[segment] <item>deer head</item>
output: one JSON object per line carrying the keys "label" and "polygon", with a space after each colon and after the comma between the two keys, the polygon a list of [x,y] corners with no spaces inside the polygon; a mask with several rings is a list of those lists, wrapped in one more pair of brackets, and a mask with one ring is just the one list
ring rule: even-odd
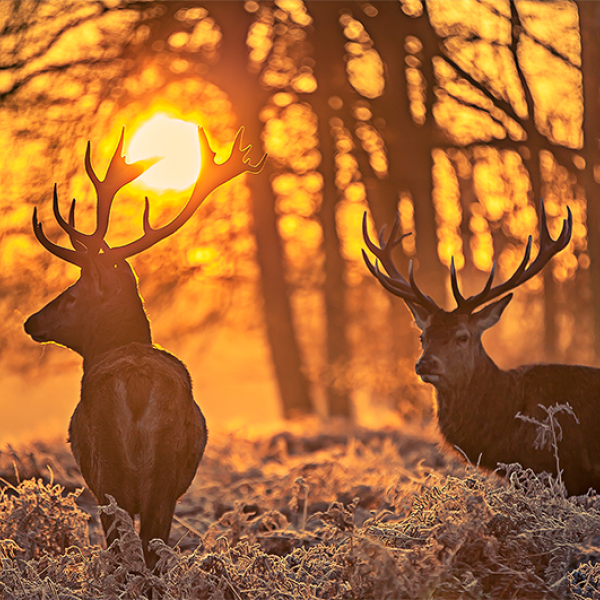
{"label": "deer head", "polygon": [[[533,237],[529,236],[523,259],[513,275],[504,283],[493,286],[496,264],[492,268],[486,284],[480,293],[465,299],[459,289],[453,257],[451,263],[451,287],[458,307],[450,312],[445,311],[419,289],[414,278],[412,261],[409,262],[408,281],[400,274],[392,258],[392,251],[408,233],[397,238],[399,219],[398,214],[386,243],[384,226],[379,235],[379,246],[373,243],[367,233],[366,212],[363,218],[363,236],[368,249],[378,258],[373,265],[363,249],[363,257],[368,268],[386,290],[403,299],[415,318],[415,322],[422,332],[421,337],[423,353],[416,365],[416,371],[423,381],[433,384],[438,390],[456,390],[468,386],[477,368],[484,368],[489,360],[481,342],[482,333],[497,323],[512,297],[510,292],[539,273],[552,257],[566,247],[570,240],[572,228],[572,215],[569,208],[559,237],[553,241],[548,231],[544,206],[542,201],[541,212],[540,248],[537,258],[529,265]],[[387,272],[380,271],[378,260]],[[493,303],[487,304],[500,296],[504,296]],[[478,312],[474,310],[484,305]]]}
{"label": "deer head", "polygon": [[77,230],[75,224],[75,199],[71,205],[68,220],[63,219],[59,209],[56,184],[54,190],[53,210],[56,220],[69,237],[73,249],[61,247],[47,238],[37,217],[37,209],[33,213],[33,228],[38,241],[52,254],[81,268],[81,276],[77,282],[26,321],[25,330],[37,342],[55,342],[73,349],[84,357],[84,365],[108,350],[133,342],[151,343],[150,327],[137,288],[137,279],[126,259],[145,250],[174,233],[188,221],[205,198],[219,186],[245,172],[258,174],[264,166],[266,155],[255,165],[250,164],[248,155],[252,146],[242,147],[243,127],[236,135],[229,158],[218,165],[203,128],[199,128],[199,139],[203,161],[200,176],[185,207],[170,223],[158,228],[151,227],[149,220],[150,204],[146,196],[143,220],[143,236],[120,247],[110,247],[105,240],[108,228],[111,206],[117,191],[141,175],[154,162],[145,160],[128,165],[123,157],[124,128],[103,182],[98,178],[91,164],[91,147],[88,141],[85,159],[85,169],[97,194],[97,215],[95,231],[89,235]]}

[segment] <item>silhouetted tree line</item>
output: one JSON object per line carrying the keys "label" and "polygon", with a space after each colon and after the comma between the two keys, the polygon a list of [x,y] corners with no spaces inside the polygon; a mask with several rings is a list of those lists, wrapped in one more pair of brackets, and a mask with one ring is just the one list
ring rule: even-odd
{"label": "silhouetted tree line", "polygon": [[[370,212],[377,227],[393,221],[401,194],[409,195],[414,209],[417,273],[421,287],[436,298],[445,298],[447,269],[440,263],[433,179],[434,149],[469,151],[481,145],[519,152],[529,176],[529,202],[538,206],[546,187],[540,165],[541,153],[547,152],[572,175],[573,184],[586,192],[589,268],[561,291],[548,268],[544,276],[544,350],[550,359],[560,334],[556,316],[559,310],[587,310],[593,312],[595,355],[600,356],[600,246],[597,240],[600,155],[598,140],[600,107],[598,71],[600,7],[594,2],[578,2],[581,63],[574,62],[558,41],[538,38],[522,2],[506,2],[503,12],[484,0],[477,2],[482,12],[494,17],[510,29],[510,43],[501,47],[484,32],[454,24],[444,28],[433,18],[430,3],[334,1],[308,1],[294,5],[284,2],[128,2],[90,2],[85,12],[79,3],[65,3],[60,13],[45,17],[43,3],[4,2],[0,38],[18,40],[2,52],[0,98],[6,107],[21,100],[18,91],[37,77],[75,78],[84,89],[93,89],[95,101],[83,112],[69,109],[72,99],[51,100],[43,88],[30,97],[29,115],[35,107],[59,105],[62,135],[82,137],[106,97],[116,100],[115,111],[133,99],[124,82],[154,64],[162,74],[153,91],[178,79],[199,77],[215,84],[229,95],[240,124],[247,126],[247,141],[260,149],[266,124],[259,117],[276,92],[290,92],[317,115],[320,162],[317,168],[323,179],[322,200],[316,216],[322,230],[323,274],[318,280],[323,299],[327,367],[334,373],[350,368],[353,351],[347,327],[352,318],[346,269],[336,215],[343,193],[336,181],[339,170],[333,121],[342,123],[352,139],[358,173],[353,177],[365,184]],[[314,400],[297,331],[278,220],[277,199],[269,180],[287,168],[271,160],[263,177],[251,178],[252,212],[266,329],[285,417],[314,413]],[[565,147],[540,122],[532,75],[524,66],[524,39],[581,72],[583,101],[583,146]],[[377,51],[383,65],[384,91],[366,97],[348,78],[348,19],[361,24],[367,34],[353,40]],[[51,56],[70,29],[106,18],[106,38],[98,42],[98,48],[77,58],[50,61],[36,70],[26,70],[33,57]],[[450,124],[435,115],[442,96],[460,108],[484,115],[504,135],[482,135],[462,144],[452,133]],[[417,351],[407,312],[392,298],[387,319],[392,330],[390,366]],[[222,35],[217,43],[175,47],[168,42],[177,31],[192,35],[199,19],[185,18],[188,10],[205,9]],[[463,51],[486,46],[504,67],[513,69],[523,103],[519,104],[503,85]],[[329,416],[352,417],[351,390],[328,376],[324,379]],[[371,152],[357,135],[365,122],[382,141],[388,168],[376,169]],[[260,21],[272,45],[258,62],[249,55],[248,35]],[[471,235],[467,223],[474,191],[472,179],[459,177],[465,240]],[[274,81],[264,77],[276,52],[292,74]],[[44,135],[44,110],[20,134],[26,136]],[[294,74],[307,73],[317,82],[314,89],[293,88]],[[478,277],[465,242],[465,277]],[[441,80],[439,61],[453,71],[452,86]],[[507,243],[507,235],[497,228],[493,232],[495,246]],[[581,288],[590,292],[587,302],[572,297]],[[117,28],[107,19],[116,13],[124,17]],[[408,258],[399,252],[397,262],[406,271]],[[416,82],[407,78],[408,67],[421,78]],[[476,93],[476,99],[460,92],[460,86]],[[294,18],[299,5],[308,18]],[[391,394],[402,395],[401,382]],[[186,68],[170,68],[176,60]],[[46,34],[32,37],[43,26]],[[422,111],[415,113],[415,101]]]}

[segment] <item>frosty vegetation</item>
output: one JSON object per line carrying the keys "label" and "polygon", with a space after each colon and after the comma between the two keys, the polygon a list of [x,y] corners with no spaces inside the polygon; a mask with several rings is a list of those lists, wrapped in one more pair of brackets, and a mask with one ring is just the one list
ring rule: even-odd
{"label": "frosty vegetation", "polygon": [[595,495],[566,499],[561,480],[523,470],[517,465],[505,466],[502,478],[467,465],[447,449],[439,451],[434,433],[386,431],[357,431],[352,435],[321,434],[312,436],[286,433],[254,439],[241,435],[214,435],[193,486],[178,504],[169,547],[157,539],[153,543],[160,557],[156,574],[145,570],[141,545],[129,516],[112,503],[100,509],[115,514],[122,536],[117,548],[103,549],[95,504],[83,485],[66,444],[37,444],[18,450],[9,448],[0,455],[3,489],[0,499],[0,599],[44,599],[141,598],[235,600],[258,599],[308,599],[495,598],[600,598],[600,566],[596,562],[600,549],[600,503]]}

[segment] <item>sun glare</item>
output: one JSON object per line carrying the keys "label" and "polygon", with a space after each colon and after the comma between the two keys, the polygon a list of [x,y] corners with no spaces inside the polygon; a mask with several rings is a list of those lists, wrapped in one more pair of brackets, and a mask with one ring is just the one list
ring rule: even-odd
{"label": "sun glare", "polygon": [[157,114],[139,128],[132,137],[126,152],[128,162],[132,162],[153,157],[162,157],[162,159],[139,178],[139,181],[152,188],[159,190],[171,189],[176,190],[183,190],[189,188],[196,182],[200,169],[201,159],[197,125],[177,119],[171,118],[163,114]]}

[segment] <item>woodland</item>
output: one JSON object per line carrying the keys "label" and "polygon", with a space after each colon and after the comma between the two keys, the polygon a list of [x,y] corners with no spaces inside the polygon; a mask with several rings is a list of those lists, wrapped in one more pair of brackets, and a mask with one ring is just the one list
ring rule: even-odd
{"label": "woodland", "polygon": [[[520,291],[519,303],[499,327],[499,353],[517,365],[533,355],[539,359],[595,365],[597,306],[594,248],[595,211],[588,199],[596,197],[598,108],[596,4],[592,2],[472,2],[418,2],[212,3],[197,4],[171,2],[3,3],[0,101],[3,118],[2,287],[2,352],[7,370],[30,368],[35,345],[27,346],[19,320],[72,281],[74,274],[32,242],[30,217],[34,205],[46,216],[53,182],[60,182],[63,195],[79,198],[82,228],[94,209],[81,164],[86,139],[108,155],[122,126],[168,108],[176,117],[201,122],[214,141],[226,146],[242,123],[255,155],[270,154],[265,175],[235,184],[228,199],[218,195],[178,237],[133,261],[153,323],[176,306],[183,317],[165,323],[162,345],[202,334],[228,318],[238,328],[260,328],[267,341],[283,415],[353,416],[352,390],[360,388],[387,401],[415,395],[412,371],[418,343],[405,308],[386,294],[363,266],[360,221],[367,210],[377,231],[400,211],[402,232],[411,232],[396,260],[402,269],[413,258],[416,278],[426,293],[448,305],[448,266],[453,255],[465,293],[480,287],[495,260],[503,278],[519,263],[528,234],[536,235],[539,200],[543,196],[554,236],[569,205],[574,215],[573,241],[545,272]],[[141,200],[123,192],[122,209],[113,216],[113,240],[141,221]],[[155,221],[167,219],[175,201],[167,195],[153,197]],[[48,275],[32,290],[29,284],[41,268]]]}
{"label": "woodland", "polygon": [[[158,572],[144,572],[132,522],[113,504],[100,509],[117,514],[122,536],[120,560],[103,547],[95,504],[64,441],[15,442],[0,453],[0,598],[247,598],[600,598],[600,572],[597,565],[600,507],[595,493],[568,499],[560,479],[503,464],[497,474],[485,473],[439,441],[430,386],[417,380],[418,335],[402,302],[386,293],[363,265],[361,221],[366,211],[372,235],[398,215],[404,239],[395,259],[404,274],[411,259],[419,286],[442,306],[453,309],[448,271],[453,257],[464,293],[481,290],[494,261],[502,281],[519,265],[529,235],[537,236],[542,198],[553,237],[570,207],[574,218],[571,244],[519,291],[502,321],[483,339],[491,356],[503,366],[545,361],[597,366],[600,355],[600,193],[600,100],[597,58],[600,54],[600,3],[583,1],[483,0],[149,2],[124,0],[41,2],[0,2],[0,265],[0,391],[9,374],[43,391],[35,412],[52,414],[51,373],[80,370],[76,357],[62,348],[40,348],[23,334],[23,320],[75,280],[77,270],[49,255],[33,239],[30,216],[36,206],[52,239],[62,239],[51,218],[51,189],[57,181],[62,202],[78,198],[78,227],[91,228],[95,208],[82,167],[85,144],[89,138],[105,166],[123,125],[130,131],[158,113],[204,126],[217,153],[225,153],[241,125],[254,162],[268,153],[264,173],[237,180],[214,192],[177,236],[132,260],[158,342],[186,359],[185,349],[205,358],[217,333],[226,327],[242,341],[249,332],[262,338],[282,421],[281,432],[215,431],[193,485],[178,505],[169,547],[160,544]],[[125,241],[142,222],[144,189],[123,190],[111,219],[110,244]],[[150,191],[153,224],[172,219],[184,193]],[[260,414],[262,397],[250,394],[242,400]],[[13,398],[0,402],[0,412],[15,410]]]}

